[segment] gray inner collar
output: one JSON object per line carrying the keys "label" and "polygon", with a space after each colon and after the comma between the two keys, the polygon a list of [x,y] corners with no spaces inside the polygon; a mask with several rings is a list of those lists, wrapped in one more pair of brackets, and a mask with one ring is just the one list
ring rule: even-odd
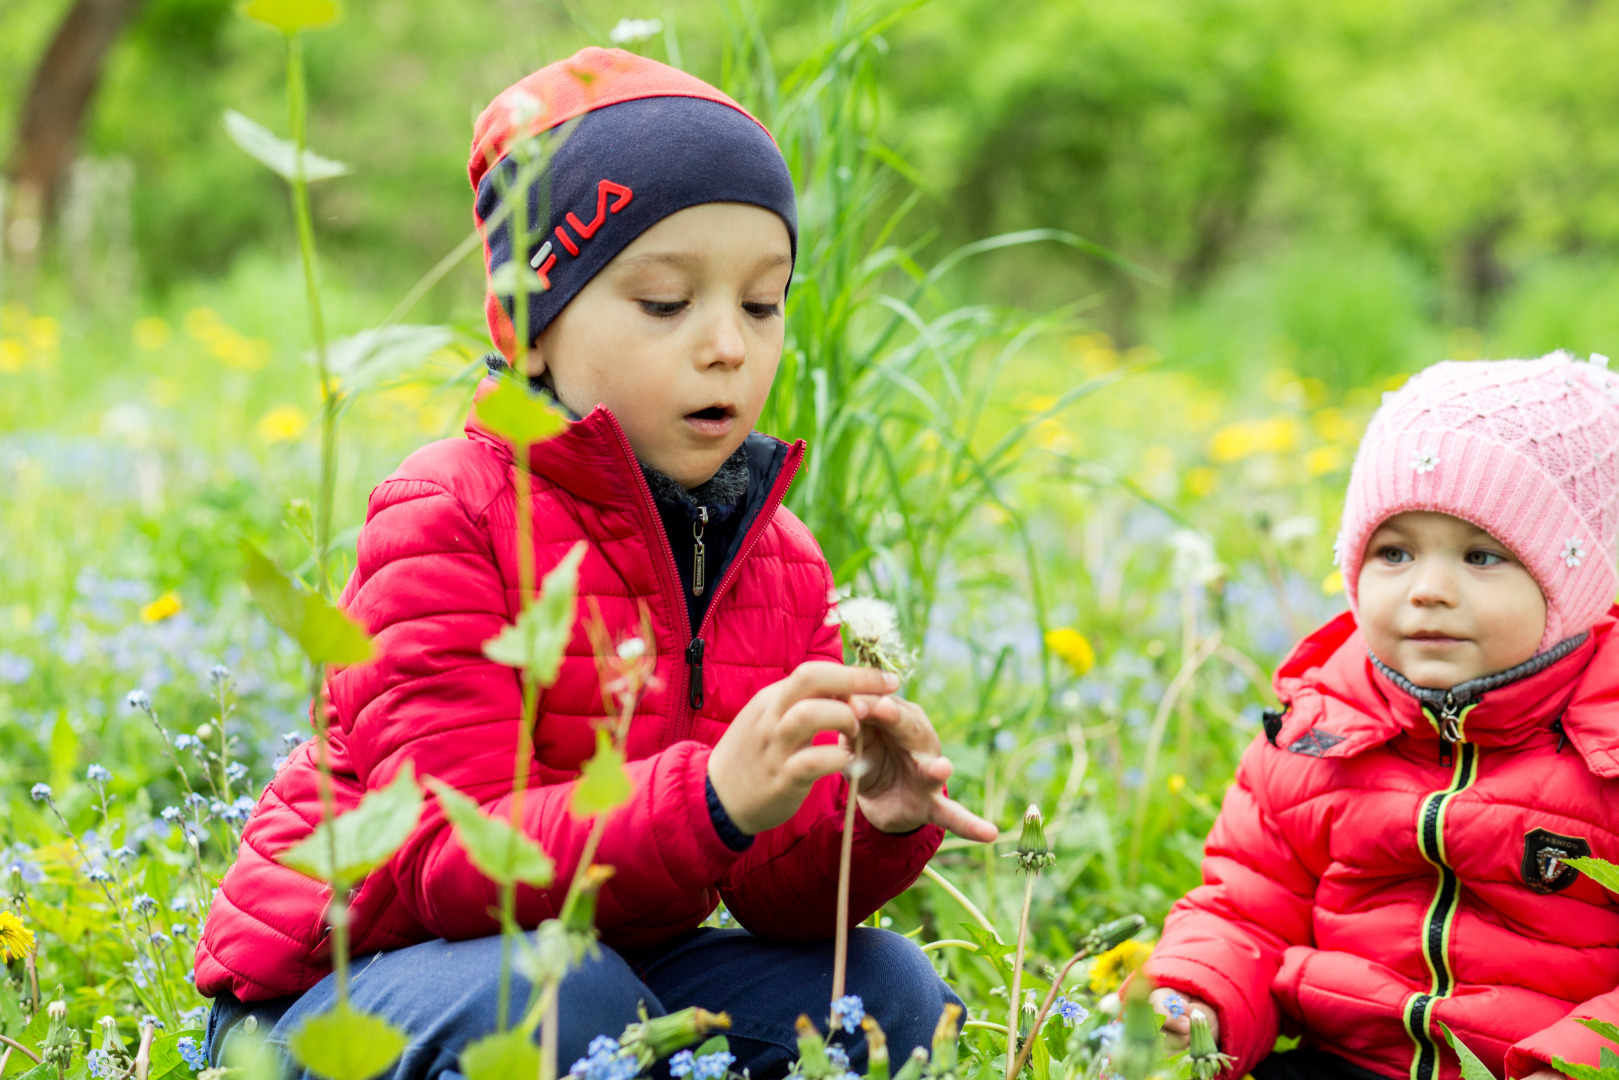
{"label": "gray inner collar", "polygon": [[1582,645],[1589,636],[1588,630],[1555,645],[1509,670],[1468,680],[1447,690],[1417,686],[1404,676],[1388,666],[1368,650],[1368,655],[1378,670],[1399,688],[1425,704],[1437,707],[1469,705],[1481,698],[1484,693],[1534,675],[1564,658]]}

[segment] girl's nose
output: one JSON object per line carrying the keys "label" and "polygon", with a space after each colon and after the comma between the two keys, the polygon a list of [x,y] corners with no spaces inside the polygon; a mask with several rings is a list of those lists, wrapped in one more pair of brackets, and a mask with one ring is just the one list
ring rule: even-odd
{"label": "girl's nose", "polygon": [[1416,572],[1411,581],[1409,596],[1411,602],[1419,606],[1453,606],[1457,597],[1455,572],[1441,559],[1433,558],[1419,559],[1415,568]]}

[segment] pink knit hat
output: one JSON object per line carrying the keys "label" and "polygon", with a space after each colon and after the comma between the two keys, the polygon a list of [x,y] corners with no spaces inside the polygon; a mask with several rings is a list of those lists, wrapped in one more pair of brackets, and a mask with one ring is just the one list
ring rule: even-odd
{"label": "pink knit hat", "polygon": [[1615,563],[1619,505],[1619,376],[1608,373],[1606,358],[1594,356],[1589,364],[1560,351],[1536,360],[1441,362],[1414,376],[1401,390],[1386,394],[1361,443],[1350,479],[1337,551],[1352,612],[1358,613],[1356,586],[1370,536],[1382,522],[1405,511],[1437,511],[1469,521],[1496,537],[1521,561],[1539,585],[1548,603],[1547,624],[1540,650],[1591,627],[1614,602],[1619,576]]}

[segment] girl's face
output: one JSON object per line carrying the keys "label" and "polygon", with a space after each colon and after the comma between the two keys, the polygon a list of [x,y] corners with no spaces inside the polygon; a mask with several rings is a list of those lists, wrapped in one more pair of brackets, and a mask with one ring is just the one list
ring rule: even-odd
{"label": "girl's face", "polygon": [[709,479],[752,431],[768,396],[784,345],[783,303],[791,269],[791,247],[785,224],[771,211],[738,203],[713,203],[687,208],[659,221],[625,248],[568,303],[537,340],[527,359],[530,376],[549,370],[558,399],[580,416],[602,403],[614,412],[640,461],[691,488]]}
{"label": "girl's face", "polygon": [[1357,586],[1360,626],[1373,655],[1417,685],[1444,690],[1473,678],[1510,669],[1533,656],[1546,628],[1546,603],[1540,588],[1522,564],[1492,535],[1454,516],[1433,512],[1405,512],[1382,523],[1369,540]]}

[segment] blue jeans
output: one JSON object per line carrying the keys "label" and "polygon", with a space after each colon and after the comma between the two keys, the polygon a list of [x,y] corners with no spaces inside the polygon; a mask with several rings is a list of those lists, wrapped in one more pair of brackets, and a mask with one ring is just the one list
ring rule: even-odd
{"label": "blue jeans", "polygon": [[[608,948],[566,976],[560,996],[559,1069],[584,1056],[593,1036],[618,1036],[643,1005],[653,1017],[693,1005],[732,1015],[728,1037],[737,1073],[747,1068],[757,1080],[784,1075],[797,1054],[794,1020],[805,1013],[823,1027],[829,1009],[833,943],[772,944],[741,930],[700,928],[681,935],[648,953],[626,957]],[[389,1080],[459,1080],[457,1061],[463,1047],[495,1029],[500,943],[499,937],[459,942],[435,941],[358,958],[352,966],[351,995],[355,1008],[382,1015],[409,1033],[410,1043]],[[850,936],[847,985],[883,1027],[896,1068],[915,1046],[927,1046],[944,1005],[961,1001],[939,978],[925,954],[910,940],[884,930],[856,926]],[[226,992],[215,1000],[209,1020],[206,1050],[215,1065],[248,1016],[284,1055],[287,1036],[306,1019],[332,1008],[336,996],[332,975],[299,997],[244,1004]],[[865,1039],[860,1032],[838,1035],[858,1073],[865,1070]],[[521,977],[513,975],[512,1013],[519,1016],[531,988]]]}

